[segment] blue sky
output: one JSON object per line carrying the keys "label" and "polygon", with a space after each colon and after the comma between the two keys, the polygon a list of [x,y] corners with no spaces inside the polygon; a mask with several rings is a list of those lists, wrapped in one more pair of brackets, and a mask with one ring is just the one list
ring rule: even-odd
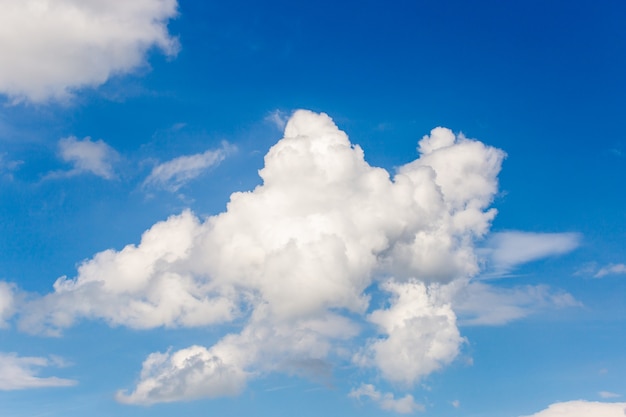
{"label": "blue sky", "polygon": [[279,415],[379,416],[410,414],[438,417],[619,416],[626,410],[626,250],[626,136],[626,7],[620,1],[524,2],[476,1],[319,2],[207,2],[178,0],[95,1],[4,0],[0,7],[0,416],[54,416]]}

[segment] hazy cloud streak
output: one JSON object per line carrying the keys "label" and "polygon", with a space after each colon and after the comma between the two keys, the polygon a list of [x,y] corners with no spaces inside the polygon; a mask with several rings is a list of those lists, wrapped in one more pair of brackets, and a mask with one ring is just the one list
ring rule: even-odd
{"label": "hazy cloud streak", "polygon": [[17,390],[44,387],[63,387],[75,385],[77,381],[53,377],[37,377],[38,368],[53,366],[56,364],[49,359],[40,357],[20,357],[13,353],[0,353],[0,390]]}
{"label": "hazy cloud streak", "polygon": [[225,142],[220,149],[208,150],[202,153],[190,155],[181,156],[155,166],[150,174],[143,183],[144,187],[151,187],[162,188],[172,192],[176,192],[180,188],[188,182],[196,178],[209,169],[216,166],[225,159],[227,155],[235,151],[235,147]]}

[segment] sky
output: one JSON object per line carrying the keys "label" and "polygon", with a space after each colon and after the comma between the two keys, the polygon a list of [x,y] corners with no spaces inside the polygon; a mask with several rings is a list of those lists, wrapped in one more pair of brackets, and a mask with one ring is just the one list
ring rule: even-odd
{"label": "sky", "polygon": [[626,414],[626,195],[626,28],[626,5],[617,0],[536,1],[352,1],[334,2],[146,0],[0,0],[0,417],[65,416],[274,416],[278,415],[484,417],[617,417]]}

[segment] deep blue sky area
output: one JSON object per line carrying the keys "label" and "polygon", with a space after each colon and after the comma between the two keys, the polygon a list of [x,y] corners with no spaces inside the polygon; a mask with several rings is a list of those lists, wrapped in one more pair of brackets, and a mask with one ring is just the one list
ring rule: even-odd
{"label": "deep blue sky area", "polygon": [[[343,2],[144,0],[137,3],[63,0],[7,0],[0,5],[0,245],[0,415],[4,417],[214,415],[233,416],[381,416],[406,413],[437,417],[616,416],[626,408],[626,192],[626,3],[619,1],[348,1]],[[371,186],[371,166],[411,179],[411,193],[397,181]],[[358,144],[368,165],[360,171],[345,158],[358,153]],[[369,295],[369,304],[357,308],[350,297]],[[352,145],[323,145],[341,137],[344,131]],[[419,215],[406,215],[407,200],[420,207]],[[466,138],[494,148],[469,148]],[[384,235],[384,248],[371,243],[378,233]],[[440,204],[425,189],[431,182]],[[477,233],[482,218],[489,227]]]}

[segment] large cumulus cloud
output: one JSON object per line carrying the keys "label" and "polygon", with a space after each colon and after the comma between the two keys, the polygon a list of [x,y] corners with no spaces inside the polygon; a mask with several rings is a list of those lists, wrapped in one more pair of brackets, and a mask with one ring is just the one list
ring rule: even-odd
{"label": "large cumulus cloud", "polygon": [[[496,211],[488,208],[497,189],[497,177],[505,153],[440,127],[419,141],[419,158],[399,168],[393,178],[386,170],[369,165],[360,146],[352,144],[327,115],[297,110],[286,125],[284,136],[266,155],[264,168],[258,172],[264,182],[252,191],[234,193],[223,213],[201,220],[188,210],[157,224],[144,234],[140,243],[117,251],[107,250],[82,263],[75,278],[59,278],[52,293],[31,302],[20,315],[22,328],[56,334],[83,317],[136,328],[215,325],[228,322],[241,323],[241,329],[225,336],[211,347],[194,346],[178,351],[152,354],[144,363],[136,388],[118,393],[119,401],[142,404],[235,394],[244,389],[247,381],[270,371],[304,375],[327,372],[333,363],[340,362],[372,371],[363,373],[407,389],[455,359],[463,342],[452,305],[455,294],[480,270],[474,244],[486,234]],[[419,408],[405,395],[402,405],[386,406],[403,410]],[[385,302],[370,302],[372,292]],[[380,394],[379,398],[396,398],[391,394]]]}
{"label": "large cumulus cloud", "polygon": [[144,64],[146,52],[154,46],[170,55],[175,54],[179,44],[168,32],[167,21],[177,14],[177,0],[165,0],[3,0],[0,22],[0,91],[15,100],[28,100],[36,102],[65,98],[76,88],[101,85],[114,75],[127,73]]}

